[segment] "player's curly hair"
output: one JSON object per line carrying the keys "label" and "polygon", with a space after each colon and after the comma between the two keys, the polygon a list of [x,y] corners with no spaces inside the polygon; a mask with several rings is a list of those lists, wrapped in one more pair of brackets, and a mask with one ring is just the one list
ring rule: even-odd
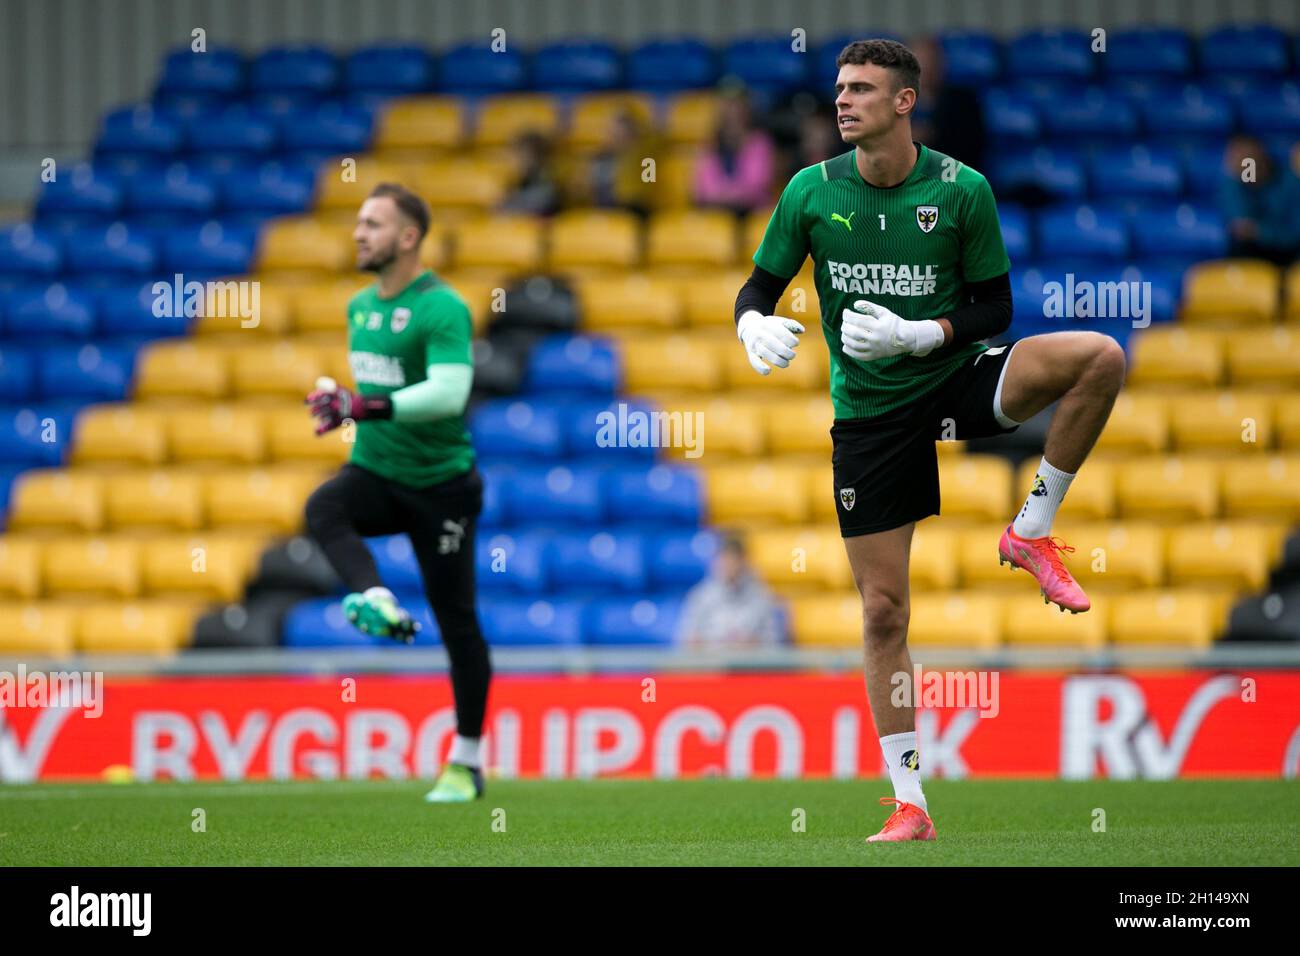
{"label": "player's curly hair", "polygon": [[857,40],[845,46],[836,59],[836,66],[872,64],[890,69],[896,80],[895,90],[910,88],[916,91],[919,97],[921,68],[918,59],[908,47],[897,41],[885,39]]}
{"label": "player's curly hair", "polygon": [[431,216],[429,208],[423,199],[415,193],[400,184],[389,182],[381,182],[375,186],[370,194],[370,198],[384,197],[392,199],[402,213],[416,224],[421,241],[426,236],[430,228]]}

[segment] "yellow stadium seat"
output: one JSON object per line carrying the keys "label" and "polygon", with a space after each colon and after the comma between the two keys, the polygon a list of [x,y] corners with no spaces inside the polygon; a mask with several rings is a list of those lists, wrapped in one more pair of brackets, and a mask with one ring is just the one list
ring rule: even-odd
{"label": "yellow stadium seat", "polygon": [[789,600],[790,624],[793,641],[797,646],[818,647],[861,647],[863,642],[862,602],[857,590],[847,590],[838,593],[797,596]]}
{"label": "yellow stadium seat", "polygon": [[160,464],[167,459],[166,432],[161,414],[155,410],[127,404],[90,406],[80,411],[76,417],[72,458],[73,464],[124,463],[146,465]]}
{"label": "yellow stadium seat", "polygon": [[632,268],[639,264],[641,257],[641,222],[634,213],[618,210],[569,210],[556,215],[551,222],[549,233],[549,264],[553,270],[587,267]]}
{"label": "yellow stadium seat", "polygon": [[165,655],[175,651],[189,644],[193,625],[198,609],[194,605],[165,600],[143,600],[130,602],[94,603],[80,608],[77,617],[77,647],[87,654],[121,653]]}
{"label": "yellow stadium seat", "polygon": [[209,283],[204,299],[203,311],[192,327],[192,334],[206,336],[227,335],[243,339],[253,336],[269,337],[288,333],[292,323],[291,297],[289,287],[273,278],[256,276],[250,279],[215,280]]}
{"label": "yellow stadium seat", "polygon": [[1283,319],[1289,323],[1300,321],[1300,261],[1288,268],[1286,275],[1285,299],[1283,307]]}
{"label": "yellow stadium seat", "polygon": [[649,124],[654,119],[654,103],[648,95],[621,93],[604,93],[579,96],[574,102],[568,119],[567,142],[571,148],[588,149],[605,143],[608,139],[615,116],[623,110],[630,110],[642,124]]}
{"label": "yellow stadium seat", "polygon": [[464,136],[463,102],[456,97],[421,96],[395,100],[382,112],[373,145],[376,150],[396,150],[415,151],[430,148],[456,148],[462,144]]}
{"label": "yellow stadium seat", "polygon": [[198,344],[187,341],[154,343],[143,348],[137,364],[135,393],[138,398],[222,398],[228,393],[229,375],[226,350],[211,344]]}
{"label": "yellow stadium seat", "polygon": [[1171,432],[1174,448],[1181,452],[1255,453],[1269,450],[1273,445],[1273,396],[1265,393],[1236,391],[1220,391],[1178,397],[1169,402]]}
{"label": "yellow stadium seat", "polygon": [[0,605],[0,655],[54,657],[69,657],[75,649],[77,613],[76,607],[54,602],[28,603],[6,602]]}
{"label": "yellow stadium seat", "polygon": [[831,470],[825,463],[804,468],[804,489],[809,498],[812,520],[819,522],[838,522],[838,513],[836,503],[838,496]]}
{"label": "yellow stadium seat", "polygon": [[774,210],[772,205],[749,212],[742,223],[742,251],[747,256],[751,256],[760,246]]}
{"label": "yellow stadium seat", "polygon": [[174,457],[178,462],[197,461],[231,461],[247,463],[257,462],[263,460],[265,443],[263,415],[260,411],[246,406],[215,405],[201,408],[179,408],[168,413],[167,426]]}
{"label": "yellow stadium seat", "polygon": [[55,595],[76,594],[106,594],[119,597],[134,597],[141,591],[140,549],[138,542],[123,537],[60,537],[44,543],[41,554],[43,579],[47,593]]}
{"label": "yellow stadium seat", "polygon": [[[782,392],[793,390],[826,394],[829,387],[828,351],[820,340],[819,328],[814,324],[814,331],[803,335],[795,359],[785,368],[775,368],[766,376],[757,375],[750,364],[745,350],[736,337],[733,324],[729,329],[725,326],[716,332],[721,350],[725,381],[729,388],[771,396],[773,401],[783,401],[788,399],[776,397]],[[808,328],[807,322],[800,318],[801,322]]]}
{"label": "yellow stadium seat", "polygon": [[665,133],[669,140],[676,144],[702,145],[710,141],[716,132],[719,101],[716,94],[707,91],[679,93],[668,102],[665,123]]}
{"label": "yellow stadium seat", "polygon": [[382,182],[403,182],[409,169],[401,165],[365,156],[360,157],[344,156],[322,163],[318,168],[316,181],[315,206],[318,212],[338,211],[340,222],[354,219],[359,208],[376,186]]}
{"label": "yellow stadium seat", "polygon": [[1108,635],[1108,614],[1095,604],[1089,611],[1077,614],[1060,612],[1057,607],[1045,606],[1039,593],[1005,595],[1001,601],[1003,641],[1006,646],[1027,647],[1063,647],[1100,650],[1106,646]]}
{"label": "yellow stadium seat", "polygon": [[1117,463],[1116,484],[1117,503],[1121,515],[1128,519],[1144,519],[1168,521],[1200,520],[1216,517],[1219,505],[1218,471],[1214,463],[1207,460],[1177,456],[1150,456]]}
{"label": "yellow stadium seat", "polygon": [[622,388],[630,394],[664,388],[713,391],[721,386],[721,371],[717,342],[711,337],[691,336],[683,334],[622,336],[619,351],[622,374]]}
{"label": "yellow stadium seat", "polygon": [[694,327],[726,330],[734,335],[734,306],[736,297],[749,274],[735,269],[707,275],[678,277],[676,283],[681,295],[686,323]]}
{"label": "yellow stadium seat", "polygon": [[1230,460],[1221,464],[1224,512],[1226,516],[1242,518],[1252,517],[1291,520],[1300,519],[1300,454],[1258,456],[1252,459]]}
{"label": "yellow stadium seat", "polygon": [[355,440],[355,428],[340,428],[320,436],[316,436],[314,421],[304,406],[296,405],[282,408],[268,409],[265,416],[267,449],[269,457],[277,461],[301,462],[306,461],[328,464],[341,464],[347,460]]}
{"label": "yellow stadium seat", "polygon": [[736,220],[729,213],[715,210],[698,211],[660,212],[652,216],[647,237],[647,262],[653,266],[684,266],[697,267],[702,270],[735,265],[737,258]]}
{"label": "yellow stadium seat", "polygon": [[1277,396],[1274,407],[1278,444],[1280,448],[1293,451],[1300,450],[1300,392]]}
{"label": "yellow stadium seat", "polygon": [[837,526],[814,525],[757,529],[750,532],[746,540],[748,556],[761,579],[774,588],[785,591],[839,591],[853,587],[853,579],[844,545]]}
{"label": "yellow stadium seat", "polygon": [[440,272],[448,267],[450,259],[448,251],[449,243],[449,231],[447,222],[435,221],[430,224],[429,231],[421,244],[419,260],[422,267],[436,272]]}
{"label": "yellow stadium seat", "polygon": [[359,277],[355,279],[337,280],[326,283],[301,286],[293,291],[293,327],[300,332],[332,332],[342,336],[347,335],[347,307],[351,298],[364,288],[364,281]]}
{"label": "yellow stadium seat", "polygon": [[[1152,522],[1130,520],[1110,522],[1063,521],[1053,528],[1053,535],[1062,539],[1076,551],[1063,556],[1064,563],[1087,594],[1163,586],[1167,582],[1166,533],[1164,528]],[[1024,583],[1024,576],[1017,573],[1008,574]]]}
{"label": "yellow stadium seat", "polygon": [[1168,405],[1178,399],[1148,392],[1124,390],[1117,398],[1104,428],[1095,446],[1096,451],[1105,454],[1130,455],[1155,453],[1167,449],[1169,441],[1169,422]]}
{"label": "yellow stadium seat", "polygon": [[490,209],[500,204],[506,193],[508,177],[498,166],[471,158],[460,157],[436,161],[422,168],[415,178],[418,190],[431,206],[440,209]]}
{"label": "yellow stadium seat", "polygon": [[513,94],[489,97],[483,101],[478,110],[475,125],[474,142],[477,147],[498,147],[514,144],[527,133],[534,132],[550,137],[559,129],[560,111],[555,97],[535,92],[534,94]]}
{"label": "yellow stadium seat", "polygon": [[353,247],[349,230],[342,227],[327,227],[308,217],[290,217],[273,220],[262,230],[258,266],[262,270],[309,270],[325,272],[336,272],[349,269],[353,261]]}
{"label": "yellow stadium seat", "polygon": [[[998,561],[998,542],[1005,525],[981,524],[950,530],[950,549],[947,560],[959,577],[963,588],[971,589],[976,588],[1005,592],[1016,592],[1028,588],[1036,590],[1036,585],[1024,575],[1011,572]],[[918,529],[926,527],[923,522]]]}
{"label": "yellow stadium seat", "polygon": [[273,532],[293,533],[302,526],[305,500],[318,483],[316,474],[295,469],[255,469],[222,471],[204,476],[204,498],[209,521],[214,528],[248,528]]}
{"label": "yellow stadium seat", "polygon": [[1257,260],[1227,260],[1199,263],[1190,269],[1184,278],[1184,293],[1180,313],[1182,322],[1224,324],[1263,324],[1273,322],[1277,316],[1281,281],[1280,269],[1270,263]]}
{"label": "yellow stadium seat", "polygon": [[959,565],[955,558],[957,551],[958,533],[950,529],[939,527],[932,522],[921,522],[914,528],[909,564],[909,579],[912,590],[951,590],[957,585]]}
{"label": "yellow stadium seat", "polygon": [[709,520],[717,524],[763,520],[797,523],[809,520],[809,501],[802,469],[792,466],[765,463],[753,464],[728,463],[704,468]]}
{"label": "yellow stadium seat", "polygon": [[1208,648],[1222,626],[1222,603],[1210,594],[1190,589],[1149,589],[1113,596],[1110,601],[1109,631],[1112,645],[1171,645],[1196,649]]}
{"label": "yellow stadium seat", "polygon": [[[1090,460],[1076,474],[1058,511],[1059,518],[1085,520],[1109,518],[1115,514],[1114,466],[1103,460]],[[1023,462],[1018,470],[1015,485],[1015,494],[1027,495],[1031,492],[1039,463],[1036,459],[1030,458]]]}
{"label": "yellow stadium seat", "polygon": [[39,469],[20,473],[14,483],[10,498],[8,527],[17,530],[36,528],[88,532],[98,531],[103,527],[105,507],[103,482],[99,475],[63,469]]}
{"label": "yellow stadium seat", "polygon": [[697,150],[693,147],[673,149],[657,164],[656,175],[656,188],[652,195],[656,209],[669,210],[690,209],[694,199],[694,178],[697,159]]}
{"label": "yellow stadium seat", "polygon": [[240,347],[231,350],[230,367],[233,388],[237,396],[248,397],[273,395],[302,399],[311,391],[317,378],[324,373],[324,360],[319,349],[287,339]]}
{"label": "yellow stadium seat", "polygon": [[1002,640],[1002,617],[999,599],[992,594],[976,591],[958,591],[954,592],[923,592],[912,595],[908,639],[910,645],[973,648],[983,650],[995,650]]}
{"label": "yellow stadium seat", "polygon": [[0,535],[0,597],[34,599],[41,593],[41,544],[37,540],[11,534]]}
{"label": "yellow stadium seat", "polygon": [[1213,387],[1223,380],[1225,361],[1224,334],[1211,330],[1188,329],[1178,325],[1141,330],[1132,339],[1127,384],[1146,386]]}
{"label": "yellow stadium seat", "polygon": [[767,403],[766,427],[769,447],[773,454],[801,453],[823,455],[829,468],[832,447],[830,429],[834,419],[834,411],[828,394],[805,399],[792,396],[789,400]]}
{"label": "yellow stadium seat", "polygon": [[1276,385],[1296,388],[1300,383],[1300,329],[1276,328],[1241,330],[1227,339],[1227,361],[1229,378],[1234,383],[1244,385]]}
{"label": "yellow stadium seat", "polygon": [[629,276],[587,277],[576,284],[584,331],[605,331],[634,328],[670,328],[680,325],[682,312],[679,294],[674,284],[668,281],[634,274]]}
{"label": "yellow stadium seat", "polygon": [[703,412],[703,447],[710,457],[717,455],[753,458],[764,454],[765,443],[761,409],[750,403],[740,402],[727,397],[713,399],[701,405],[697,396],[681,395],[673,397],[655,395],[657,405],[666,410],[697,410]]}
{"label": "yellow stadium seat", "polygon": [[539,219],[529,216],[494,216],[467,220],[459,224],[453,231],[454,258],[458,268],[493,268],[523,272],[539,268],[542,261],[542,224]]}
{"label": "yellow stadium seat", "polygon": [[106,519],[113,528],[137,530],[146,529],[192,530],[204,526],[204,513],[200,475],[181,467],[127,472],[105,476]]}
{"label": "yellow stadium seat", "polygon": [[156,595],[204,596],[226,601],[235,601],[242,595],[246,581],[255,571],[258,559],[267,542],[264,534],[204,532],[186,536],[171,536],[147,541],[143,545],[143,570],[145,583],[150,593]]}
{"label": "yellow stadium seat", "polygon": [[1001,457],[981,455],[960,455],[940,458],[939,475],[941,509],[943,516],[975,518],[1006,521],[1012,513],[1011,490],[1011,465]]}
{"label": "yellow stadium seat", "polygon": [[1167,541],[1171,585],[1194,587],[1205,583],[1230,586],[1239,589],[1261,590],[1267,585],[1270,569],[1277,556],[1275,549],[1276,536],[1262,526],[1241,522],[1225,523],[1202,523],[1170,529]]}

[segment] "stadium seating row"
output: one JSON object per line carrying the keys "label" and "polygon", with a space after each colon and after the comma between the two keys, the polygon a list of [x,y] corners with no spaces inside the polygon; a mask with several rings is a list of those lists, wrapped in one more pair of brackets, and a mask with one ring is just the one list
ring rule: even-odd
{"label": "stadium seating row", "polygon": [[162,656],[174,653],[188,645],[194,620],[201,611],[204,603],[202,599],[173,598],[132,601],[89,599],[81,602],[64,599],[57,601],[0,603],[0,654],[27,657],[64,657],[74,653],[101,654],[123,653]]}

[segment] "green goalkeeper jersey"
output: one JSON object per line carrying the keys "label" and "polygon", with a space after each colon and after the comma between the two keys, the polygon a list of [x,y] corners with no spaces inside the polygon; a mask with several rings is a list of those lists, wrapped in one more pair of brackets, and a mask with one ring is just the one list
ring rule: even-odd
{"label": "green goalkeeper jersey", "polygon": [[[349,364],[359,392],[364,395],[386,395],[426,379],[428,365],[459,363],[472,364],[472,319],[464,299],[431,272],[425,271],[393,299],[380,298],[377,283],[355,294],[349,302]],[[411,488],[421,488],[462,475],[472,467],[476,458],[462,415],[425,422],[369,421],[358,423],[350,462]]]}
{"label": "green goalkeeper jersey", "polygon": [[868,299],[909,320],[939,319],[965,304],[963,283],[984,281],[1010,271],[992,192],[982,174],[919,143],[917,163],[903,182],[890,188],[873,187],[860,176],[853,150],[798,172],[785,187],[753,260],[760,268],[782,277],[794,277],[811,253],[823,332],[830,351],[830,387],[836,419],[872,418],[914,401],[938,387],[964,361],[988,347],[979,343],[939,348],[923,357],[900,355],[864,362],[845,355],[840,344],[841,313],[859,299]]}

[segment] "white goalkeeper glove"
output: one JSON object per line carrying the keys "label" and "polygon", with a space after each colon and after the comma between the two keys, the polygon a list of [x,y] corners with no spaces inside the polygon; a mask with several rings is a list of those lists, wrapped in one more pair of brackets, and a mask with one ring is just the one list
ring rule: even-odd
{"label": "white goalkeeper glove", "polygon": [[737,329],[738,337],[743,344],[751,367],[760,375],[769,375],[771,366],[786,368],[793,359],[798,342],[797,335],[805,333],[804,327],[795,320],[773,315],[765,316],[756,310],[751,310],[741,315]]}
{"label": "white goalkeeper glove", "polygon": [[857,360],[866,361],[902,354],[924,356],[943,344],[945,332],[936,320],[906,320],[884,307],[866,300],[856,300],[852,309],[843,309],[842,318],[841,340],[844,353]]}

